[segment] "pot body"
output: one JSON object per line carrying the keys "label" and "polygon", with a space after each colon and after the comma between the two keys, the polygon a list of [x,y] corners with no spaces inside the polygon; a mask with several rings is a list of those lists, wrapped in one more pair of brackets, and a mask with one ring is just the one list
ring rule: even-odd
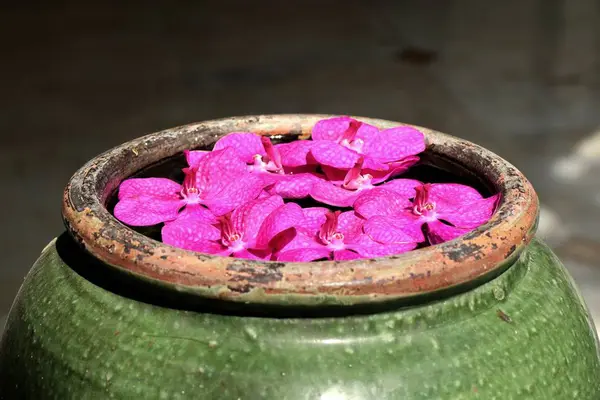
{"label": "pot body", "polygon": [[600,398],[600,355],[596,333],[583,300],[565,268],[544,244],[534,239],[515,262],[500,275],[476,287],[435,299],[424,299],[417,304],[393,307],[366,315],[342,315],[318,318],[285,318],[251,317],[213,313],[211,309],[188,311],[150,304],[111,290],[111,282],[101,287],[78,272],[96,266],[72,265],[79,262],[64,257],[60,242],[69,240],[65,235],[49,244],[26,279],[13,305],[0,348],[0,399],[166,398],[311,400],[360,399],[564,399],[595,400]]}

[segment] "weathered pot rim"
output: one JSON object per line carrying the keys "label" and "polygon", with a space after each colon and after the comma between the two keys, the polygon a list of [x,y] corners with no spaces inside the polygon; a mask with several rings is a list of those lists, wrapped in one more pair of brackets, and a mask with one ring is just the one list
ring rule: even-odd
{"label": "weathered pot rim", "polygon": [[[169,246],[136,232],[117,221],[105,207],[107,199],[121,181],[143,168],[188,149],[198,148],[213,143],[219,136],[236,131],[250,131],[262,134],[276,135],[293,134],[308,135],[315,122],[332,115],[266,115],[227,118],[186,125],[151,134],[120,145],[94,158],[75,173],[65,189],[62,209],[64,222],[72,236],[94,256],[107,264],[132,273],[146,280],[171,287],[175,290],[195,293],[201,296],[241,302],[290,305],[355,304],[402,298],[424,294],[470,282],[505,268],[508,260],[516,257],[530,241],[537,225],[538,199],[530,183],[516,168],[495,154],[473,143],[418,126],[414,126],[425,134],[430,150],[435,155],[463,166],[487,180],[502,196],[497,211],[488,223],[455,240],[391,257],[340,262],[328,261],[301,263],[262,262],[206,255]],[[382,128],[406,124],[371,118],[354,117]]]}

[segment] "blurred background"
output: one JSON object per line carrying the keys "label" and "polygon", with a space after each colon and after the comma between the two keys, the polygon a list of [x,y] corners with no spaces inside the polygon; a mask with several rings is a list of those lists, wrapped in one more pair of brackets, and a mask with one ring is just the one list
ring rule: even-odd
{"label": "blurred background", "polygon": [[600,2],[593,0],[507,0],[500,2],[469,0],[333,0],[243,1],[223,0],[187,2],[88,2],[27,5],[14,2],[0,12],[1,71],[0,126],[0,181],[3,185],[0,218],[5,229],[0,234],[2,261],[0,272],[0,325],[25,274],[48,242],[63,231],[60,215],[61,192],[69,177],[90,158],[118,144],[147,133],[200,120],[247,114],[270,113],[324,113],[364,115],[418,124],[471,140],[497,153],[521,169],[535,185],[543,205],[540,231],[574,275],[598,323],[600,319],[600,72]]}

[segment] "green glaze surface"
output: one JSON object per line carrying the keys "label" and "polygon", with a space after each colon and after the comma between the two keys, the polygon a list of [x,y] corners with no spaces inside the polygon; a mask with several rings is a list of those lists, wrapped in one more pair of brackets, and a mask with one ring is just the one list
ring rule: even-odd
{"label": "green glaze surface", "polygon": [[596,400],[600,398],[600,356],[597,338],[585,304],[564,267],[545,245],[535,239],[507,271],[490,281],[468,291],[420,304],[390,309],[373,314],[322,318],[280,318],[248,317],[172,309],[130,299],[101,288],[78,274],[57,252],[56,241],[47,246],[22,287],[11,312],[0,348],[0,398],[86,399],[91,398],[177,399],[182,398],[217,399],[329,400],[394,399],[563,399]]}

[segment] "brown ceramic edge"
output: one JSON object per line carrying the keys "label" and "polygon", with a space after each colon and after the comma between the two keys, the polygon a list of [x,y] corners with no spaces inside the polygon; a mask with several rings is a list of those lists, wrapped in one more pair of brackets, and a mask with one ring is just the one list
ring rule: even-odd
{"label": "brown ceramic edge", "polygon": [[[307,134],[316,121],[330,115],[267,115],[229,118],[204,122],[166,130],[136,139],[108,151],[90,161],[71,178],[64,192],[63,217],[70,234],[93,255],[108,264],[131,272],[148,279],[206,296],[238,301],[262,303],[289,303],[289,296],[293,296],[298,303],[317,304],[320,298],[344,298],[344,303],[354,303],[419,295],[451,287],[480,278],[501,268],[507,259],[513,259],[529,242],[534,234],[538,213],[538,199],[530,183],[516,168],[495,154],[470,142],[417,126],[425,135],[433,153],[464,166],[484,178],[503,194],[497,211],[488,223],[455,240],[392,257],[341,262],[329,261],[305,263],[260,262],[206,255],[172,247],[135,232],[118,222],[105,208],[104,202],[121,180],[146,166],[190,148],[196,148],[214,142],[219,135],[234,131],[252,131],[264,134]],[[355,117],[383,128],[406,124],[376,119]]]}

